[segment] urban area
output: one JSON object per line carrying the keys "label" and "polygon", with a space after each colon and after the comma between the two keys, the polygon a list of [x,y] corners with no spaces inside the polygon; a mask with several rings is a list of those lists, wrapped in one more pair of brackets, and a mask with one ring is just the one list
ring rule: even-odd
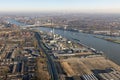
{"label": "urban area", "polygon": [[[78,14],[69,14],[69,16],[63,15],[65,16],[59,15],[58,17],[58,14],[53,16],[53,15],[48,14],[49,16],[43,15],[45,16],[37,16],[33,17],[25,16],[1,16],[0,19],[0,80],[120,80],[120,71],[119,60],[118,63],[117,63],[107,56],[105,52],[102,51],[82,43],[80,39],[74,38],[71,39],[67,37],[63,36],[67,31],[72,33],[71,35],[75,36],[78,33],[82,33],[86,35],[95,35],[93,36],[96,40],[96,38],[100,40],[110,42],[108,43],[119,45],[120,41],[120,39],[115,38],[120,36],[119,18],[114,17],[110,17],[110,15],[107,15],[107,17],[101,17],[104,15],[96,15],[99,17],[93,16],[95,17],[90,18],[91,15],[78,16]],[[58,34],[57,35],[56,30],[60,30],[64,31],[63,35]],[[50,31],[45,31],[41,28],[47,29]],[[72,27],[75,26],[74,28]]]}

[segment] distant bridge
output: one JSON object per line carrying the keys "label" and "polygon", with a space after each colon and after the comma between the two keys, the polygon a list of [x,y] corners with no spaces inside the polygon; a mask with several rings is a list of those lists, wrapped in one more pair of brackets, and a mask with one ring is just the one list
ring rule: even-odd
{"label": "distant bridge", "polygon": [[43,25],[23,25],[25,26],[20,26],[20,28],[27,29],[25,28],[30,28],[41,27]]}

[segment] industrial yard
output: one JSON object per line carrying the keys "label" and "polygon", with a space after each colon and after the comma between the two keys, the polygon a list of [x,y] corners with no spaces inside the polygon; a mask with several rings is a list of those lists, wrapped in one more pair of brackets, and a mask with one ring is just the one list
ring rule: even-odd
{"label": "industrial yard", "polygon": [[62,37],[59,35],[51,33],[45,33],[41,32],[41,36],[43,40],[42,40],[44,43],[49,55],[50,55],[54,62],[57,70],[58,76],[60,80],[120,80],[120,66],[116,64],[112,61],[106,57],[102,51],[98,51],[93,48],[86,47],[86,46],[77,41],[78,42],[75,42],[68,40],[67,39]]}

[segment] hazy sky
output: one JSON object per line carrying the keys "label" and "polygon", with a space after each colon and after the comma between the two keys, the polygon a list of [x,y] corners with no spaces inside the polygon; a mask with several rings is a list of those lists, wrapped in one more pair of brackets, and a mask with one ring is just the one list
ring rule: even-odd
{"label": "hazy sky", "polygon": [[36,12],[43,11],[67,11],[65,12],[69,11],[67,12],[71,11],[84,12],[120,12],[120,0],[0,0],[0,11],[5,12],[12,11],[10,12],[14,11],[19,12],[25,11],[24,12],[32,11]]}

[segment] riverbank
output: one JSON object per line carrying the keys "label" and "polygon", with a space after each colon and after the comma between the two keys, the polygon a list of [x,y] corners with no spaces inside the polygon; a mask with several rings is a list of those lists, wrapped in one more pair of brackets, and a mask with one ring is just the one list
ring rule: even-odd
{"label": "riverbank", "polygon": [[[54,34],[55,33],[56,34],[58,34],[70,40],[75,41],[77,41],[72,39],[76,39],[80,40],[80,44],[81,43],[88,46],[93,48],[99,51],[103,51],[107,57],[110,57],[108,58],[120,65],[120,58],[119,60],[120,53],[119,55],[120,49],[120,45],[115,43],[112,43],[112,42],[100,39],[93,37],[96,35],[81,33],[83,32],[75,32],[63,30],[58,29],[54,29]],[[38,27],[40,28],[36,28],[34,29],[41,30],[47,32],[51,32],[49,31],[53,30],[52,28],[42,27]]]}
{"label": "riverbank", "polygon": [[[80,43],[79,44],[80,40],[75,38],[72,39],[76,42],[71,41],[73,40],[68,40],[68,39],[61,36],[60,35],[51,33],[52,32],[47,32],[41,31],[40,34],[42,39],[41,39],[45,46],[48,50],[47,49],[46,55],[52,59],[52,65],[51,65],[55,71],[54,73],[58,73],[59,79],[60,80],[66,80],[70,79],[75,80],[81,80],[85,79],[84,76],[88,77],[91,80],[103,80],[105,79],[101,74],[104,75],[104,73],[110,76],[111,73],[116,73],[112,76],[116,76],[120,70],[119,65],[110,60],[105,56],[100,54],[98,54],[94,51],[97,51],[93,48],[86,47]],[[119,78],[114,78],[108,77],[106,79],[110,80],[111,79],[119,80]],[[54,75],[54,77],[56,76],[58,75]],[[57,80],[56,78],[53,80]],[[55,64],[55,68],[54,66]],[[53,36],[54,35],[54,38]]]}
{"label": "riverbank", "polygon": [[120,44],[120,40],[118,39],[106,38],[105,37],[93,36],[96,38],[102,39],[107,41],[115,43]]}

